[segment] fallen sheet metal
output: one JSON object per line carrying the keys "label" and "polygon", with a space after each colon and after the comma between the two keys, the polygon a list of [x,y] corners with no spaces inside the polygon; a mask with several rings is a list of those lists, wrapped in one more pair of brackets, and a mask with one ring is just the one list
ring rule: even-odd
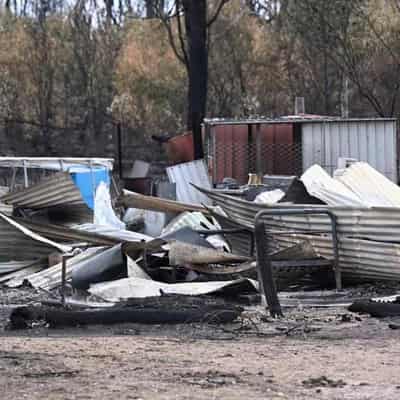
{"label": "fallen sheet metal", "polygon": [[28,266],[0,277],[0,283],[4,283],[6,287],[14,288],[18,287],[22,285],[26,277],[43,270],[48,267],[47,260],[43,259],[32,263]]}
{"label": "fallen sheet metal", "polygon": [[[338,232],[339,236],[366,238],[377,241],[387,241],[400,243],[400,207],[340,207],[324,206],[329,210],[333,212],[338,218]],[[254,229],[254,220],[256,215],[260,210],[271,209],[271,206],[251,202],[231,196],[219,193],[215,191],[204,191],[221,208],[234,223],[241,225],[250,229]],[[323,215],[311,215],[307,216],[297,215],[292,216],[266,217],[261,218],[272,228],[284,229],[319,230],[330,231],[330,223],[329,218]],[[321,207],[317,205],[291,205],[278,203],[272,208],[299,209]]]}
{"label": "fallen sheet metal", "polygon": [[[26,276],[26,281],[31,285],[36,288],[41,288],[47,290],[51,290],[55,288],[61,284],[61,278],[62,262],[49,268],[37,273],[35,273],[27,277]],[[70,279],[73,269],[81,266],[86,264],[91,258],[104,251],[106,249],[103,247],[93,247],[95,248],[90,248],[78,254],[71,258],[67,260],[66,277],[68,279]]]}
{"label": "fallen sheet metal", "polygon": [[[27,261],[18,261],[0,262],[0,274],[8,274],[19,270],[27,267],[36,261],[32,260],[29,260]],[[4,275],[3,275],[1,276],[0,277],[0,282],[4,281]]]}
{"label": "fallen sheet metal", "polygon": [[[13,207],[12,205],[8,205],[1,201],[0,202],[0,212],[6,215],[11,216],[13,212]],[[0,189],[0,198],[5,195],[9,192],[9,189],[10,188],[1,186]]]}
{"label": "fallen sheet metal", "polygon": [[189,204],[171,200],[148,196],[143,195],[125,190],[124,190],[122,195],[118,201],[118,205],[121,205],[127,208],[133,208],[149,210],[153,211],[173,213],[179,213],[187,211],[200,211],[205,212],[204,207],[194,204]]}
{"label": "fallen sheet metal", "polygon": [[[199,212],[184,212],[175,218],[164,228],[162,232],[161,237],[170,237],[172,233],[176,232],[181,229],[187,227],[191,228],[193,230],[202,230],[206,229],[211,230],[220,230],[221,228],[216,219],[209,216],[208,215],[208,219],[203,213]],[[221,235],[209,235],[204,239],[215,248],[230,251],[229,245],[227,243]]]}
{"label": "fallen sheet metal", "polygon": [[86,262],[75,267],[72,271],[72,287],[79,289],[88,289],[91,284],[116,279],[116,278],[127,277],[126,267],[124,269],[124,262],[120,244],[105,250],[98,254],[92,256]]}
{"label": "fallen sheet metal", "polygon": [[105,227],[101,228],[93,224],[89,224],[77,225],[73,227],[67,227],[59,225],[47,224],[32,222],[26,219],[16,218],[15,220],[21,225],[36,233],[53,240],[71,243],[81,243],[99,246],[112,246],[121,242],[121,238],[116,238],[111,235],[105,235],[98,232],[113,232],[114,228]]}
{"label": "fallen sheet metal", "polygon": [[84,234],[93,234],[93,236],[97,235],[108,238],[113,240],[114,243],[127,242],[145,241],[149,241],[153,239],[152,237],[138,232],[134,232],[126,230],[114,228],[112,227],[87,223],[85,224],[75,225],[71,227],[77,230]]}
{"label": "fallen sheet metal", "polygon": [[160,296],[162,292],[166,294],[177,294],[194,296],[208,294],[217,292],[228,289],[230,293],[251,292],[258,291],[258,283],[250,279],[239,279],[231,281],[182,283],[170,284],[134,277],[136,278],[128,278],[115,281],[96,284],[91,286],[89,292],[109,301],[118,301],[124,299],[134,298],[155,297]]}
{"label": "fallen sheet metal", "polygon": [[[368,279],[396,281],[400,280],[400,245],[392,243],[385,243],[367,240],[348,238],[344,237],[339,240],[339,263],[343,276],[354,277]],[[330,259],[333,257],[332,239],[328,236],[314,235],[302,235],[275,236],[275,240],[283,247],[289,246],[307,240],[311,243],[315,251],[319,256]]]}
{"label": "fallen sheet metal", "polygon": [[13,205],[15,207],[20,207],[36,209],[51,207],[63,204],[76,204],[81,205],[85,203],[78,188],[74,183],[69,173],[67,172],[59,172],[51,176],[43,179],[38,183],[27,188],[11,192],[1,197],[1,201],[7,204]]}
{"label": "fallen sheet metal", "polygon": [[344,206],[342,205],[358,207],[367,205],[364,199],[341,182],[331,177],[323,168],[318,165],[313,165],[304,172],[300,179],[305,186],[309,194],[323,201],[327,204],[333,206]]}
{"label": "fallen sheet metal", "polygon": [[194,188],[191,184],[198,185],[202,187],[211,189],[211,183],[204,160],[197,160],[179,164],[173,166],[167,167],[166,170],[170,182],[176,184],[176,192],[177,200],[182,202],[200,205],[202,204],[211,205],[210,199],[205,196]]}
{"label": "fallen sheet metal", "polygon": [[13,218],[0,213],[0,256],[6,259],[18,261],[25,260],[32,260],[40,258],[54,252],[55,249],[61,252],[68,252],[73,249],[69,246],[60,244],[41,236],[19,223]]}
{"label": "fallen sheet metal", "polygon": [[368,164],[364,162],[358,162],[351,165],[351,166],[343,170],[342,174],[336,177],[335,180],[339,181],[360,198],[361,198],[366,206],[400,206],[400,188],[395,184]]}

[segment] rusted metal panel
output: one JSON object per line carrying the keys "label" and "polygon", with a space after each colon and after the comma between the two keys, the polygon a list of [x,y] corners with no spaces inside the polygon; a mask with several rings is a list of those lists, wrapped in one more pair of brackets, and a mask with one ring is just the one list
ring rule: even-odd
{"label": "rusted metal panel", "polygon": [[295,172],[293,169],[295,158],[294,135],[293,124],[285,123],[280,124],[263,124],[260,126],[261,144],[261,158],[264,162],[262,174],[281,175],[289,175]]}
{"label": "rusted metal panel", "polygon": [[213,165],[213,179],[214,183],[220,183],[226,177],[230,177],[235,179],[241,184],[245,184],[248,179],[248,173],[279,174],[293,174],[295,162],[297,148],[294,144],[294,131],[293,124],[289,123],[261,123],[235,124],[228,122],[225,124],[220,124],[214,125],[209,129],[211,137],[210,151]]}
{"label": "rusted metal panel", "polygon": [[213,142],[212,146],[213,150],[213,174],[214,182],[222,182],[223,178],[228,177],[235,178],[241,183],[247,182],[248,160],[248,125],[221,125],[213,127],[211,134]]}

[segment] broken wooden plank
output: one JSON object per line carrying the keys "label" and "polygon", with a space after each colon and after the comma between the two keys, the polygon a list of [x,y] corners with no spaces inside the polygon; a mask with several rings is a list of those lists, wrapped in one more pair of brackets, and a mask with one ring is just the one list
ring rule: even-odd
{"label": "broken wooden plank", "polygon": [[224,252],[219,250],[209,249],[204,247],[192,245],[177,241],[170,243],[169,257],[170,265],[200,264],[222,264],[246,262],[252,260],[248,257]]}
{"label": "broken wooden plank", "polygon": [[117,205],[119,206],[123,206],[127,208],[135,208],[159,212],[181,213],[187,211],[198,211],[208,213],[204,207],[198,205],[185,203],[151,196],[148,196],[124,190],[123,195],[118,198]]}

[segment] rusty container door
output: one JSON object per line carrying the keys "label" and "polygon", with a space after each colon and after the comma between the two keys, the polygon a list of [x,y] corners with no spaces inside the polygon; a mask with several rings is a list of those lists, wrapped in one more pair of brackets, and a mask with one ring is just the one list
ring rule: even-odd
{"label": "rusty container door", "polygon": [[248,147],[248,125],[244,124],[227,124],[225,125],[216,125],[212,127],[213,149],[212,148],[213,158],[213,183],[221,183],[225,177],[230,177],[235,179],[241,184],[246,184],[248,177],[248,166],[249,162]]}
{"label": "rusty container door", "polygon": [[269,123],[259,125],[257,134],[261,135],[261,155],[263,174],[287,175],[296,174],[296,158],[297,148],[294,139],[294,128],[293,124],[287,123]]}

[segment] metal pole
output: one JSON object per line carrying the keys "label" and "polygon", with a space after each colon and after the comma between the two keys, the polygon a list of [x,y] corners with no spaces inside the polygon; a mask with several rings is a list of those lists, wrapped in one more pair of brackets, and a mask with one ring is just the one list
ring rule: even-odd
{"label": "metal pole", "polygon": [[29,184],[28,179],[27,169],[26,162],[27,161],[23,160],[23,164],[24,178],[24,187],[27,188],[28,188]]}
{"label": "metal pole", "polygon": [[118,163],[119,177],[122,181],[123,177],[123,173],[122,168],[123,168],[122,163],[122,129],[121,124],[119,121],[117,124],[117,133],[118,153]]}
{"label": "metal pole", "polygon": [[66,275],[67,257],[66,255],[62,255],[62,266],[61,285],[61,296],[62,306],[65,307],[65,293]]}
{"label": "metal pole", "polygon": [[10,190],[10,192],[14,190],[15,183],[16,179],[17,170],[14,166],[12,170],[12,175],[11,180],[9,192]]}
{"label": "metal pole", "polygon": [[268,249],[268,237],[265,231],[265,224],[259,220],[255,226],[255,231],[257,254],[257,267],[261,292],[266,298],[269,310],[272,317],[278,317],[283,315],[277,293],[275,282],[273,275],[271,259],[267,253]]}
{"label": "metal pole", "polygon": [[260,180],[262,180],[263,173],[262,162],[262,150],[261,125],[257,123],[256,128],[256,166],[257,174]]}
{"label": "metal pole", "polygon": [[67,261],[68,259],[73,257],[73,254],[63,254],[62,257],[61,284],[61,298],[62,306],[65,307],[66,305],[66,289],[65,291],[66,283],[66,275]]}

